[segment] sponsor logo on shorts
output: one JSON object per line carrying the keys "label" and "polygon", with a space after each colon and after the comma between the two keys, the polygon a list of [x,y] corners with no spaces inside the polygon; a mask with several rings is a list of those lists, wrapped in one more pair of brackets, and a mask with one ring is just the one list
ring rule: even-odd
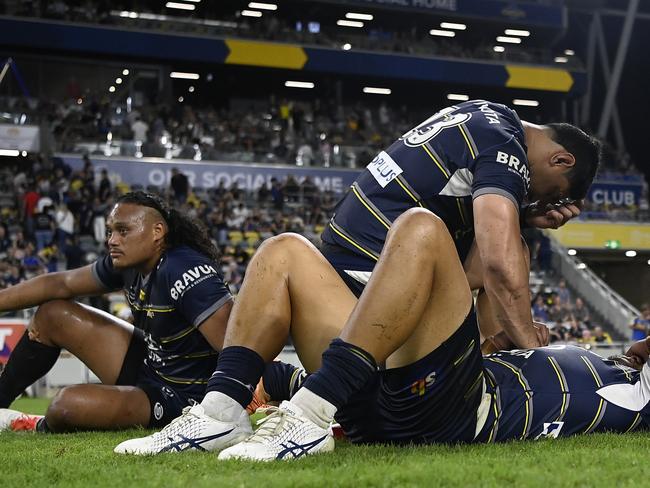
{"label": "sponsor logo on shorts", "polygon": [[557,438],[559,435],[564,425],[564,421],[554,421],[556,422],[544,423],[543,426],[543,431],[534,439],[547,438]]}
{"label": "sponsor logo on shorts", "polygon": [[435,383],[436,379],[436,373],[435,371],[428,374],[425,378],[419,379],[412,383],[411,388],[411,393],[422,397],[425,393],[427,388],[429,388]]}
{"label": "sponsor logo on shorts", "polygon": [[157,402],[156,402],[153,409],[153,413],[156,420],[161,420],[164,414],[164,409],[161,403]]}
{"label": "sponsor logo on shorts", "polygon": [[374,177],[380,186],[384,188],[393,180],[403,172],[403,170],[393,159],[390,155],[383,151],[370,162],[367,168]]}

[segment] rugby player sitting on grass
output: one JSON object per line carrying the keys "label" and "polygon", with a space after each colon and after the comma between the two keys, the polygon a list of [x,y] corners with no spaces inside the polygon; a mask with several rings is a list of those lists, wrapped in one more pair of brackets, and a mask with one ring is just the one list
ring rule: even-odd
{"label": "rugby player sitting on grass", "polygon": [[[83,268],[40,276],[0,292],[0,311],[20,309],[40,305],[29,326],[14,350],[0,378],[0,430],[66,431],[88,429],[116,429],[134,426],[162,427],[179,415],[184,407],[203,397],[208,379],[214,370],[232,303],[232,298],[222,278],[219,267],[219,253],[202,227],[166,204],[157,196],[140,191],[121,196],[107,218],[108,255]],[[27,387],[46,374],[55,363],[62,347],[74,354],[98,376],[102,383],[63,387],[52,401],[45,416],[24,415],[8,408],[15,398]],[[101,294],[123,289],[134,316],[135,326],[101,311],[70,300],[76,297]]]}
{"label": "rugby player sitting on grass", "polygon": [[[219,459],[241,458],[255,460],[291,459],[334,449],[330,426],[335,416],[352,442],[383,443],[487,442],[562,436],[600,431],[629,432],[645,424],[650,415],[650,365],[639,372],[574,346],[555,346],[495,353],[483,359],[470,288],[446,225],[426,209],[411,209],[399,217],[391,227],[377,265],[358,301],[331,265],[303,237],[287,234],[267,240],[253,258],[228,324],[223,349],[206,398],[159,432],[147,437],[125,441],[114,449],[119,453],[148,454],[189,449],[220,451]],[[243,415],[266,365],[280,352],[290,334],[300,359],[311,374],[290,401],[285,401],[268,416],[253,435]],[[648,359],[645,343],[637,344],[636,365]]]}

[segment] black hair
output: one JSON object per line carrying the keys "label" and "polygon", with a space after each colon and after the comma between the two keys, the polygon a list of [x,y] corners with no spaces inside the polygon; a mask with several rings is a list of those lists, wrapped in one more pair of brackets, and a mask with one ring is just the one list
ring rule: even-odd
{"label": "black hair", "polygon": [[163,218],[168,227],[168,231],[165,238],[165,242],[168,248],[172,248],[185,245],[193,249],[215,261],[219,261],[220,257],[220,253],[218,249],[211,240],[204,225],[198,221],[187,216],[175,209],[169,206],[160,196],[150,193],[142,191],[136,191],[127,193],[121,196],[116,200],[116,204],[125,203],[148,207],[157,211]]}
{"label": "black hair", "polygon": [[551,138],[566,149],[570,153],[575,157],[575,165],[568,171],[567,176],[570,186],[570,198],[576,200],[584,199],[588,190],[596,174],[602,158],[602,145],[600,141],[577,127],[567,123],[552,123],[545,125],[552,130]]}

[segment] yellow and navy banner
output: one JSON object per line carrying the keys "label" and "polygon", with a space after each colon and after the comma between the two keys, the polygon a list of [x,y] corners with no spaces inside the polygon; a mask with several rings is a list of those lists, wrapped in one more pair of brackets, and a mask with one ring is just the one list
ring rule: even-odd
{"label": "yellow and navy banner", "polygon": [[650,250],[650,225],[615,223],[571,222],[556,230],[548,231],[551,236],[556,238],[564,247],[578,249],[621,249]]}
{"label": "yellow and navy banner", "polygon": [[0,17],[0,44],[6,46],[19,46],[41,49],[53,53],[64,51],[114,55],[123,58],[191,62],[217,63],[287,69],[301,71],[417,80],[448,83],[469,83],[523,89],[539,90],[580,95],[586,91],[586,73],[555,67],[522,65],[463,59],[430,58],[384,53],[349,51],[329,48],[305,47],[293,44],[237,39],[225,39],[156,32],[135,31],[112,27],[77,25],[52,21],[30,20]]}

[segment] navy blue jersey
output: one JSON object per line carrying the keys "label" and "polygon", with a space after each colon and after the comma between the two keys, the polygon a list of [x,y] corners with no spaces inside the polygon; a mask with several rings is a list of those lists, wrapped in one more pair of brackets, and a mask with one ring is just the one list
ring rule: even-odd
{"label": "navy blue jersey", "polygon": [[341,246],[371,261],[376,261],[383,247],[387,232],[394,220],[411,207],[423,207],[429,209],[445,222],[463,261],[474,237],[472,199],[483,194],[497,194],[509,198],[519,209],[528,193],[530,179],[523,126],[515,112],[506,106],[481,100],[475,100],[462,103],[442,110],[402,136],[386,150],[376,156],[353,184],[347,194],[338,205],[332,218],[322,235],[323,242]]}
{"label": "navy blue jersey", "polygon": [[186,391],[204,390],[208,380],[216,367],[217,353],[198,330],[199,326],[216,311],[232,298],[223,280],[217,263],[187,246],[182,246],[165,251],[153,272],[146,276],[133,269],[115,269],[109,255],[95,262],[92,269],[95,277],[108,290],[123,289],[133,314],[136,327],[143,330],[148,351],[145,363],[164,381],[173,385],[175,389]]}
{"label": "navy blue jersey", "polygon": [[646,405],[650,398],[648,386],[650,367],[645,366],[642,374],[635,370],[618,364],[579,347],[559,345],[527,350],[502,351],[485,357],[483,361],[490,410],[485,423],[476,440],[490,442],[514,439],[533,439],[608,431],[617,432],[627,432],[647,425],[648,414]]}

